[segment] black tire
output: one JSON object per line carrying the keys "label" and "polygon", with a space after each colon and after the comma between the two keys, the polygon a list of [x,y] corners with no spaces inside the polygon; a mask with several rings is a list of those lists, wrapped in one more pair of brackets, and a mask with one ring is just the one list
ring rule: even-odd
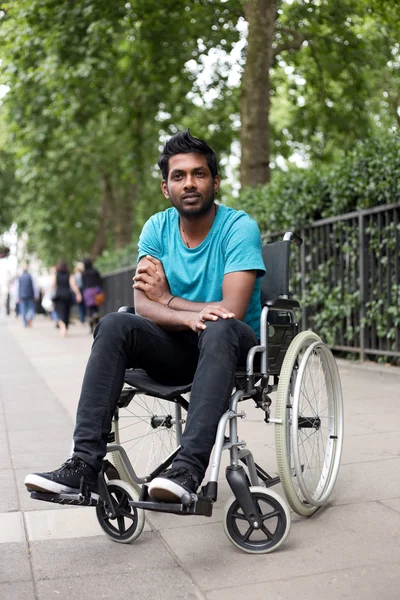
{"label": "black tire", "polygon": [[[290,511],[285,501],[275,492],[260,486],[250,488],[251,494],[258,504],[259,509],[262,515],[262,528],[253,530],[243,513],[236,498],[232,497],[225,506],[224,513],[224,529],[227,536],[233,544],[241,550],[248,553],[255,554],[269,553],[277,549],[285,540],[289,532],[291,523]],[[264,524],[268,520],[268,526]]]}
{"label": "black tire", "polygon": [[144,511],[136,508],[129,505],[129,501],[138,500],[138,495],[135,489],[131,485],[124,481],[120,480],[112,480],[107,483],[107,487],[110,493],[117,516],[116,518],[110,518],[106,512],[105,508],[102,504],[96,507],[96,513],[99,523],[103,530],[114,542],[127,544],[138,538],[143,529],[145,521]]}

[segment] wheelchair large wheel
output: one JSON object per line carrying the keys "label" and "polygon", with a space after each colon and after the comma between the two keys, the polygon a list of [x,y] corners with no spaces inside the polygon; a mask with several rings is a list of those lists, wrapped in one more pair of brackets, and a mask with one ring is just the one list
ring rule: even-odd
{"label": "wheelchair large wheel", "polygon": [[281,422],[276,424],[275,433],[278,469],[283,489],[291,508],[300,515],[309,516],[328,501],[336,481],[339,468],[343,437],[343,404],[339,373],[332,353],[315,333],[307,331],[297,335],[292,342],[286,354],[281,370],[277,395],[276,416]]}
{"label": "wheelchair large wheel", "polygon": [[138,538],[142,531],[145,523],[144,511],[136,508],[129,505],[129,501],[134,501],[139,499],[137,491],[125,481],[117,480],[112,480],[107,483],[107,487],[117,514],[116,518],[109,517],[103,505],[96,506],[96,512],[99,523],[103,530],[113,541],[126,544],[131,542]]}
{"label": "wheelchair large wheel", "polygon": [[291,520],[289,508],[284,500],[275,492],[260,486],[250,487],[251,494],[256,501],[262,517],[262,522],[259,529],[253,528],[247,520],[236,498],[232,497],[225,506],[223,520],[225,533],[232,543],[242,551],[253,554],[269,553],[275,550],[285,541],[290,529]]}
{"label": "wheelchair large wheel", "polygon": [[[173,402],[136,393],[127,407],[117,409],[112,422],[112,430],[115,435],[115,443],[121,445],[127,453],[132,466],[139,478],[147,477],[175,451],[180,443],[180,439],[185,421],[186,408],[177,402]],[[113,451],[112,460],[121,478],[131,484],[140,492],[141,486],[132,480],[124,466],[119,453]]]}

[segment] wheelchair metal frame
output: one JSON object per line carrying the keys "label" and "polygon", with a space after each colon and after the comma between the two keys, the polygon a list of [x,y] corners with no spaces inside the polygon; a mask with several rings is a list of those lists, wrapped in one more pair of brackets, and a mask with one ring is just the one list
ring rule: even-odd
{"label": "wheelchair metal frame", "polygon": [[[241,400],[254,399],[261,391],[272,392],[277,386],[269,386],[268,359],[268,313],[272,311],[283,312],[290,315],[290,323],[297,328],[295,309],[282,306],[279,302],[274,306],[264,306],[260,317],[260,344],[251,348],[248,353],[246,364],[246,382],[245,389],[236,389],[231,396],[228,410],[223,414],[219,422],[210,464],[210,475],[207,483],[203,486],[200,494],[185,494],[179,504],[152,501],[148,494],[147,484],[169,466],[179,451],[182,432],[181,418],[182,416],[180,404],[175,403],[175,422],[178,446],[153,472],[145,477],[138,477],[124,448],[120,444],[110,443],[107,447],[107,453],[118,452],[124,467],[132,481],[143,486],[139,500],[129,502],[131,506],[147,510],[180,514],[193,514],[211,516],[213,503],[217,500],[218,490],[218,480],[223,450],[230,450],[230,463],[226,471],[227,480],[246,517],[256,528],[260,516],[257,506],[251,495],[249,487],[260,485],[260,478],[264,487],[270,487],[280,482],[279,476],[273,477],[256,464],[250,450],[246,448],[246,441],[239,441],[237,420],[246,416],[244,412],[238,412],[238,405]],[[274,423],[279,421],[269,417],[269,402],[267,407],[258,402],[257,406],[264,409],[266,413],[265,421]],[[254,373],[254,361],[257,353],[261,353],[261,365],[260,372]],[[260,390],[256,388],[256,378],[262,382]],[[229,421],[229,436],[225,437],[226,427]],[[245,463],[248,474],[240,463]]]}
{"label": "wheelchair metal frame", "polygon": [[[283,425],[285,418],[285,411],[280,419],[270,417],[271,400],[269,394],[277,389],[284,355],[287,351],[286,342],[291,343],[298,331],[296,309],[300,309],[300,304],[283,293],[280,297],[264,301],[260,319],[260,344],[252,347],[247,354],[245,373],[237,372],[237,383],[229,402],[229,407],[219,421],[210,463],[210,473],[208,481],[198,494],[185,493],[179,503],[158,502],[152,500],[148,493],[148,484],[171,464],[179,452],[182,433],[182,408],[188,403],[177,390],[176,396],[165,399],[175,402],[175,418],[169,417],[171,424],[175,425],[177,448],[150,473],[143,477],[138,476],[125,449],[110,437],[106,453],[117,453],[124,469],[132,482],[140,485],[140,495],[131,495],[128,503],[131,508],[185,515],[198,515],[211,516],[218,493],[218,479],[221,466],[222,452],[228,449],[230,453],[230,462],[226,469],[226,478],[244,518],[252,530],[263,528],[263,517],[256,495],[262,493],[261,488],[268,488],[280,482],[280,476],[272,477],[255,462],[252,452],[238,436],[238,419],[246,417],[245,412],[239,412],[239,401],[250,399],[265,412],[264,422]],[[31,497],[59,503],[97,506],[105,519],[118,519],[118,509],[114,506],[107,480],[115,487],[119,476],[118,470],[105,459],[99,477],[99,499],[94,498],[82,478],[79,494],[48,494],[33,492]],[[268,322],[268,316],[272,311],[285,316],[283,322],[277,322],[284,337],[277,335],[275,347],[279,347],[281,337],[284,341],[276,355],[272,352],[270,366],[269,345],[270,328],[276,325],[275,321]],[[283,528],[290,525],[290,516],[284,502],[279,498],[278,502]],[[120,408],[127,406],[137,390],[146,394],[146,389],[139,386],[131,388]],[[295,234],[289,231],[284,237],[284,241],[300,245],[303,241]],[[260,368],[255,371],[254,365],[257,354],[260,355]],[[257,552],[256,545],[252,549],[244,548],[240,542],[239,546],[246,551]],[[268,492],[276,501],[279,497],[275,492]],[[311,421],[307,418],[304,427],[312,427]],[[298,370],[297,362],[293,362],[292,369]],[[225,434],[229,422],[229,436]],[[282,540],[288,533],[286,528]],[[313,343],[319,345],[321,341]]]}

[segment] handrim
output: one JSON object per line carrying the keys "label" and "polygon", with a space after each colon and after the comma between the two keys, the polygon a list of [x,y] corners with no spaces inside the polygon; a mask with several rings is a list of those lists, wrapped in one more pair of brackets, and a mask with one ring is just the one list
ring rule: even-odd
{"label": "handrim", "polygon": [[[304,516],[311,516],[320,506],[326,502],[333,488],[339,467],[342,439],[342,400],[340,382],[336,364],[330,351],[315,333],[307,331],[297,335],[292,342],[286,354],[282,368],[278,388],[276,412],[276,418],[282,422],[276,424],[275,431],[278,469],[283,489],[290,505],[295,512]],[[307,360],[313,351],[310,347],[315,347],[321,348],[326,361],[326,367],[329,371],[335,398],[334,403],[338,408],[334,417],[339,433],[337,443],[335,443],[334,470],[324,471],[330,479],[326,484],[322,482],[319,498],[313,498],[306,487],[303,474],[304,467],[297,453],[296,463],[294,447],[298,453],[299,438],[298,431],[293,431],[293,418],[294,410],[298,411],[300,391]],[[302,360],[298,360],[303,351]],[[319,483],[315,489],[319,490]]]}
{"label": "handrim", "polygon": [[[321,342],[314,342],[307,350],[302,360],[297,378],[293,400],[292,419],[292,433],[294,464],[297,478],[301,490],[307,502],[314,506],[320,507],[327,502],[333,490],[337,477],[340,463],[343,432],[342,400],[339,375],[335,361],[331,352],[327,346]],[[300,445],[305,446],[301,437],[301,429],[298,425],[299,419],[299,409],[302,394],[309,406],[308,410],[311,414],[311,418],[318,416],[318,420],[322,418],[324,410],[328,409],[328,425],[329,435],[324,446],[321,432],[324,426],[320,426],[316,431],[317,443],[312,450],[312,457],[317,460],[317,454],[324,450],[323,462],[319,461],[319,466],[314,468],[315,473],[320,468],[320,474],[314,490],[310,490],[306,482],[304,465],[302,465],[300,454]],[[321,406],[322,392],[319,381],[313,384],[314,398],[310,399],[302,390],[303,379],[307,369],[310,371],[309,363],[313,361],[313,355],[318,355],[326,383],[328,403],[326,407]],[[308,436],[305,441],[309,444],[312,436]],[[316,406],[312,406],[312,400],[316,400]],[[316,396],[317,392],[321,394],[318,400]]]}

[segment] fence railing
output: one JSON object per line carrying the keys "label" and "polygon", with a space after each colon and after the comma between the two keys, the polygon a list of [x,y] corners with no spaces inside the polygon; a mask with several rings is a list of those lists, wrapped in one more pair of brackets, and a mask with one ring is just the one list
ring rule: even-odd
{"label": "fence railing", "polygon": [[[358,354],[361,361],[371,356],[382,356],[400,358],[400,204],[390,204],[320,220],[299,231],[304,241],[299,252],[293,252],[292,276],[292,287],[302,306],[302,329],[314,329],[334,350]],[[273,239],[281,237],[274,234]]]}
{"label": "fence railing", "polygon": [[[362,362],[368,357],[385,356],[400,359],[400,204],[391,204],[321,220],[299,231],[304,241],[300,249],[295,248],[292,254],[292,288],[302,307],[302,329],[314,329],[334,350],[358,354]],[[105,277],[106,302],[103,312],[110,312],[133,302],[132,279],[135,271],[134,267],[113,272]],[[281,239],[281,234],[273,234],[266,241]]]}
{"label": "fence railing", "polygon": [[133,283],[132,279],[135,273],[135,266],[127,268],[120,269],[108,274],[104,275],[103,279],[104,283],[104,288],[106,296],[106,300],[102,311],[104,314],[118,310],[122,306],[133,306],[133,291],[132,287]]}

